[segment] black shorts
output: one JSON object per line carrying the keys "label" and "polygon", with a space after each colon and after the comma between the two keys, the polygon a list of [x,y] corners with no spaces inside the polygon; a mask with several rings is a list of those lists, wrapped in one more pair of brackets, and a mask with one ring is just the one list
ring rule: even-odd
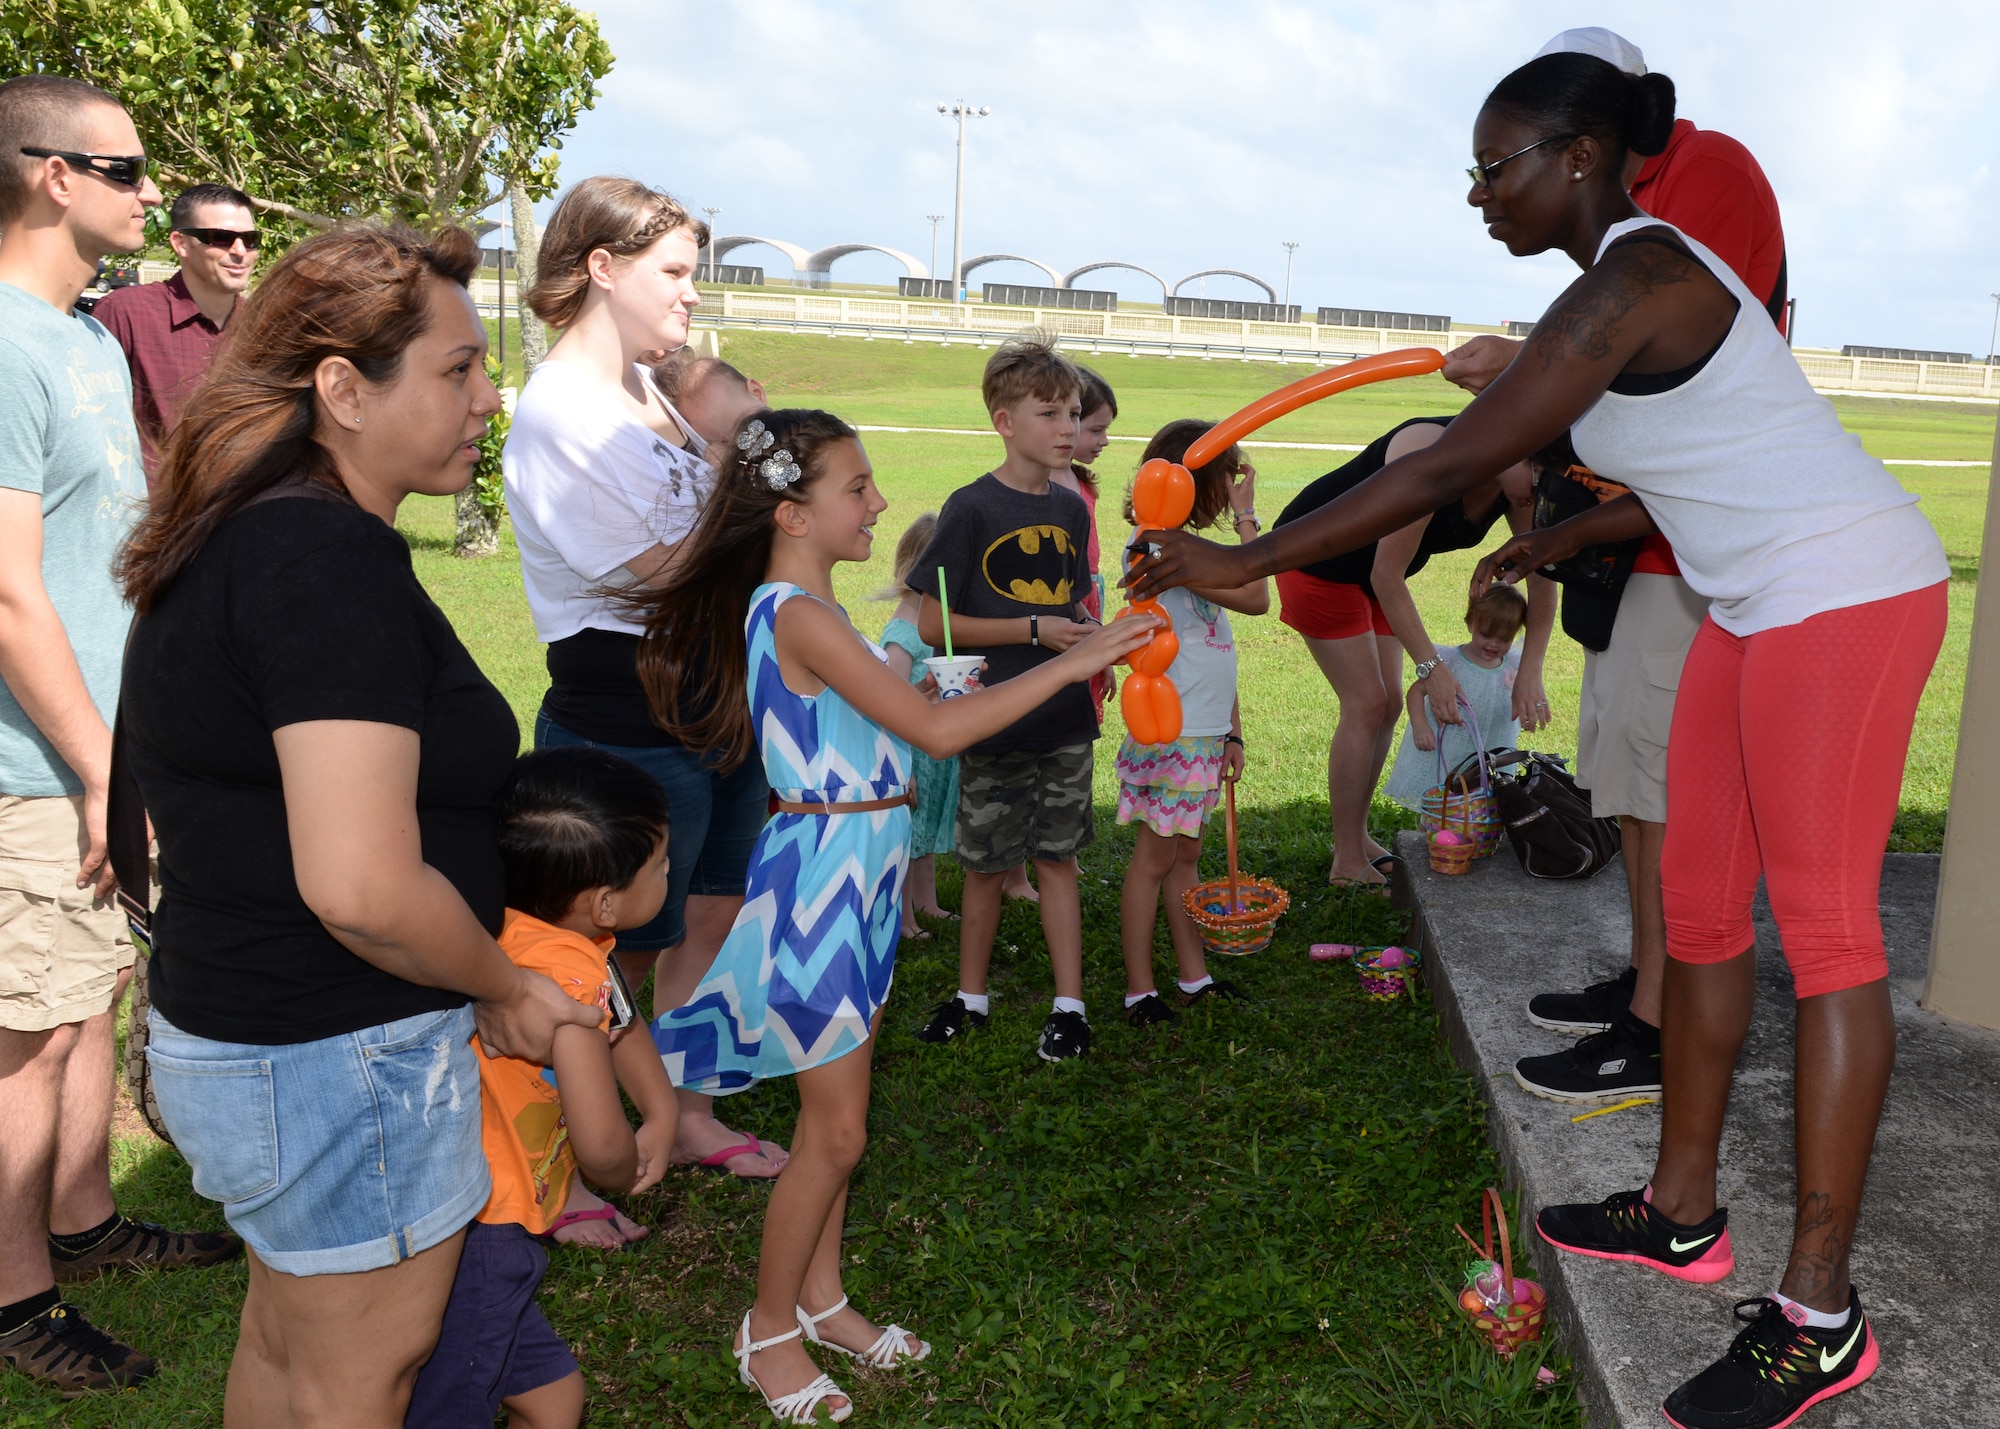
{"label": "black shorts", "polygon": [[548,1262],[543,1246],[520,1225],[474,1222],[469,1227],[435,1351],[418,1375],[405,1423],[432,1429],[490,1429],[504,1399],[550,1385],[577,1371],[579,1366],[534,1301]]}

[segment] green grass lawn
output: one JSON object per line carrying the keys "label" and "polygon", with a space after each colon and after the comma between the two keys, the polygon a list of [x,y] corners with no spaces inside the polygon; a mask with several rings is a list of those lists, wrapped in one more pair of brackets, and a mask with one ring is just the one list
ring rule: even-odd
{"label": "green grass lawn", "polygon": [[[1388,942],[1403,930],[1379,898],[1327,890],[1324,763],[1333,699],[1292,633],[1272,618],[1237,620],[1248,769],[1242,793],[1244,866],[1288,886],[1295,900],[1270,951],[1221,968],[1255,999],[1251,1007],[1197,1012],[1172,1029],[1136,1034],[1118,1022],[1117,894],[1131,840],[1111,822],[1115,703],[1097,769],[1099,842],[1084,855],[1086,978],[1099,1044],[1083,1065],[1045,1067],[1032,1050],[1050,984],[1033,910],[1010,904],[999,936],[993,1024],[968,1042],[940,1052],[911,1038],[926,1007],[955,984],[952,933],[904,946],[877,1064],[872,1147],[854,1182],[850,1289],[864,1309],[915,1327],[939,1347],[932,1361],[904,1378],[831,1367],[860,1401],[855,1423],[895,1425],[1579,1426],[1558,1346],[1548,1358],[1566,1383],[1538,1388],[1533,1355],[1504,1368],[1457,1319],[1444,1294],[1464,1259],[1451,1222],[1477,1216],[1477,1190],[1498,1174],[1481,1129],[1478,1091],[1444,1053],[1428,1003],[1368,1003],[1346,965],[1308,962],[1311,941]],[[656,1234],[623,1256],[558,1252],[541,1301],[591,1375],[591,1425],[750,1425],[769,1422],[722,1349],[751,1296],[763,1188],[682,1171],[631,1208]],[[17,1378],[0,1377],[0,1426],[214,1424],[243,1285],[240,1269],[99,1282],[75,1296],[96,1320],[136,1338],[168,1368],[146,1392],[61,1407]],[[739,333],[725,355],[770,384],[776,402],[825,405],[857,423],[934,427],[980,426],[977,351]],[[1952,630],[1923,707],[1905,785],[1897,847],[1936,848],[1941,837],[1984,509],[1985,472],[1903,468],[1953,557]],[[402,516],[420,574],[527,728],[546,682],[508,531],[495,559],[453,560],[448,500],[411,500]],[[996,439],[878,432],[866,438],[890,506],[868,566],[843,568],[836,583],[862,629],[878,631],[889,609],[872,603],[903,525],[993,462]],[[1101,359],[1126,411],[1114,433],[1141,436],[1176,415],[1222,416],[1288,376],[1274,364]],[[1937,404],[1842,400],[1842,415],[1880,455],[1982,460],[1991,448],[1992,412]],[[1457,391],[1426,378],[1344,394],[1263,434],[1283,441],[1362,442],[1404,416],[1456,409]],[[180,1224],[219,1225],[176,1155],[124,1118],[113,1173],[127,1211]],[[1456,637],[1472,556],[1440,558],[1413,584],[1440,644]],[[1339,457],[1307,451],[1256,452],[1266,515]],[[1558,636],[1549,673],[1557,724],[1532,744],[1572,750],[1579,652]],[[782,1139],[797,1108],[792,1085],[778,1081],[728,1108],[735,1122]],[[1099,469],[1118,490],[1137,448],[1114,445]],[[1121,533],[1107,502],[1103,541],[1114,552]],[[1404,818],[1378,799],[1384,829]]]}

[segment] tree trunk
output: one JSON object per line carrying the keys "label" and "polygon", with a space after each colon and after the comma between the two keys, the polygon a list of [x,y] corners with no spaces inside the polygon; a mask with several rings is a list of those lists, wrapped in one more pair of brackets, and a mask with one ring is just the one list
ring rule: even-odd
{"label": "tree trunk", "polygon": [[[538,267],[539,238],[529,198],[523,185],[516,180],[509,182],[507,189],[515,235],[516,251],[517,293],[525,294],[533,285]],[[530,376],[547,351],[548,345],[546,330],[523,303],[520,308],[521,335],[524,370]]]}
{"label": "tree trunk", "polygon": [[481,509],[474,488],[469,486],[455,498],[456,534],[454,544],[454,555],[463,558],[487,557],[498,552],[498,524]]}

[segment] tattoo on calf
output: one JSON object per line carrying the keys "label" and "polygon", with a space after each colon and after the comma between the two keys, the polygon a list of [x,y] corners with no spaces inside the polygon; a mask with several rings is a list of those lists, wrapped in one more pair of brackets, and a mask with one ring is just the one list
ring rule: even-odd
{"label": "tattoo on calf", "polygon": [[1658,290],[1693,281],[1694,261],[1680,251],[1652,243],[1617,246],[1587,276],[1546,315],[1540,325],[1533,345],[1544,372],[1569,355],[1599,362],[1609,355],[1623,319]]}
{"label": "tattoo on calf", "polygon": [[1813,1192],[1802,1195],[1797,1204],[1792,1264],[1784,1278],[1784,1294],[1805,1304],[1826,1304],[1837,1295],[1844,1301],[1847,1282],[1847,1259],[1857,1215],[1857,1208],[1837,1206],[1826,1192]]}

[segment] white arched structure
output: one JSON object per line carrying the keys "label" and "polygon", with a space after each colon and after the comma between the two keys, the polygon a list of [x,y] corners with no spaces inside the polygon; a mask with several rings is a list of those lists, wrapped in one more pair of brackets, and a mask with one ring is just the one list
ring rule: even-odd
{"label": "white arched structure", "polygon": [[1171,296],[1180,296],[1180,290],[1185,284],[1207,276],[1233,276],[1251,283],[1265,292],[1268,301],[1275,304],[1278,300],[1277,291],[1271,284],[1251,274],[1239,270],[1211,269],[1197,272],[1186,276],[1173,285]]}
{"label": "white arched structure", "polygon": [[814,255],[802,246],[767,237],[738,235],[712,238],[710,246],[703,258],[704,262],[719,266],[723,264],[729,254],[737,248],[753,245],[763,245],[779,251],[790,261],[795,273],[804,273],[808,263]]}
{"label": "white arched structure", "polygon": [[961,271],[961,281],[969,286],[971,273],[979,267],[1000,262],[1018,262],[1037,269],[1046,274],[1052,286],[1059,288],[1065,286],[1062,276],[1053,268],[1036,260],[1018,255],[996,253],[984,255],[964,261]]}
{"label": "white arched structure", "polygon": [[1085,265],[1069,272],[1059,282],[1058,287],[1068,288],[1073,286],[1078,278],[1093,272],[1108,269],[1124,269],[1142,274],[1161,286],[1163,297],[1171,295],[1168,284],[1157,274],[1138,265],[1125,262],[1108,260]]}
{"label": "white arched structure", "polygon": [[913,278],[928,278],[930,274],[926,264],[912,256],[889,247],[864,243],[847,243],[829,246],[810,254],[802,270],[806,274],[830,274],[831,265],[840,258],[859,252],[876,252],[892,258],[904,267],[906,275]]}

